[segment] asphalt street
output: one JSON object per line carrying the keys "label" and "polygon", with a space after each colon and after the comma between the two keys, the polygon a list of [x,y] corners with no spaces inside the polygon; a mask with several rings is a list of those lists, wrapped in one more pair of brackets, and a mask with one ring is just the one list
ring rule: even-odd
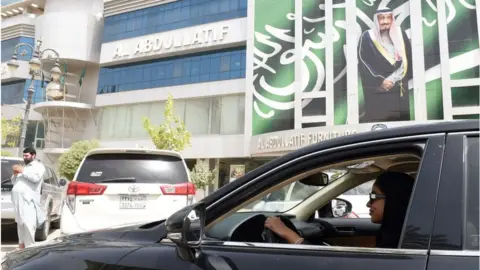
{"label": "asphalt street", "polygon": [[[6,254],[14,250],[18,247],[18,240],[17,235],[16,228],[2,228],[1,231],[1,259]],[[57,229],[54,230],[51,230],[50,234],[46,241],[52,240],[59,236],[61,232]],[[37,243],[41,243],[43,242],[39,242]]]}

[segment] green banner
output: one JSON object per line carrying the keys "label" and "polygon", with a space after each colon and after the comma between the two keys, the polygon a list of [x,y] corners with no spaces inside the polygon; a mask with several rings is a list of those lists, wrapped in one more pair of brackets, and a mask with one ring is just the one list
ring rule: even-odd
{"label": "green banner", "polygon": [[[347,76],[347,64],[358,64],[355,68],[358,73],[358,87],[356,91],[359,123],[402,121],[415,120],[415,95],[414,76],[423,76],[426,99],[427,120],[440,120],[445,118],[444,112],[451,115],[452,111],[444,108],[443,103],[439,32],[437,6],[436,0],[421,1],[421,12],[411,12],[410,0],[386,1],[355,0],[356,26],[347,26],[347,0],[332,0],[333,27],[332,31],[333,53],[333,100],[319,98],[302,100],[302,117],[322,115],[327,119],[333,119],[334,125],[353,124],[348,122],[348,105],[347,81],[355,76]],[[255,0],[254,39],[252,135],[294,129],[295,55],[295,5],[293,0]],[[480,51],[479,47],[475,0],[450,1],[445,2],[450,74],[451,85],[463,85],[449,89],[453,108],[480,105],[479,89],[470,79],[479,79]],[[303,92],[326,91],[325,26],[325,0],[302,0],[303,25],[302,38],[303,50],[301,71]],[[423,60],[425,68],[423,73],[413,74],[413,56],[414,46],[422,40],[412,40],[411,16],[421,16],[424,54]],[[356,44],[357,61],[348,61],[347,40]],[[334,115],[326,115],[327,102],[333,102]],[[467,118],[478,118],[478,114],[453,116],[454,119]],[[304,124],[302,128],[327,125],[321,122]],[[346,32],[358,32],[357,40]]]}

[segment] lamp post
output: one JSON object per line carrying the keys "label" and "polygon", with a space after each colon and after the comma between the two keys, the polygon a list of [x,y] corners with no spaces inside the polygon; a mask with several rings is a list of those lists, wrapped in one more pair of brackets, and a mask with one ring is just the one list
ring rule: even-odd
{"label": "lamp post", "polygon": [[53,67],[50,71],[50,75],[53,80],[48,84],[58,84],[61,74],[60,66],[59,61],[59,56],[58,52],[53,49],[48,49],[42,50],[40,49],[42,42],[41,40],[38,40],[35,47],[27,43],[20,43],[15,46],[12,58],[7,64],[8,68],[13,72],[17,70],[19,66],[17,58],[18,50],[21,47],[26,46],[32,50],[32,54],[31,58],[29,62],[29,71],[31,76],[31,80],[28,89],[28,93],[24,117],[23,117],[20,135],[20,141],[18,155],[21,156],[25,147],[25,143],[26,133],[27,128],[29,119],[29,114],[33,96],[35,91],[34,85],[34,81],[36,77],[42,75],[43,73],[41,60],[45,52],[49,51],[55,53],[55,62]]}

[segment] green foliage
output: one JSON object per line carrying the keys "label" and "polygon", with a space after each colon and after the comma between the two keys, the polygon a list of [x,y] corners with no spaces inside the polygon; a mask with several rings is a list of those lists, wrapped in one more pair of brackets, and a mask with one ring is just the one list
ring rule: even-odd
{"label": "green foliage", "polygon": [[87,152],[91,150],[99,147],[98,141],[79,141],[74,143],[73,143],[69,150],[60,156],[59,161],[59,174],[64,177],[66,177],[70,182],[73,178],[81,162],[87,153]]}
{"label": "green foliage", "polygon": [[216,170],[209,171],[207,167],[207,166],[202,163],[197,163],[193,169],[190,173],[191,180],[197,189],[200,189],[205,190],[205,188],[212,184],[215,178]]}
{"label": "green foliage", "polygon": [[6,145],[10,147],[14,147],[18,144],[20,136],[21,126],[22,122],[22,118],[19,114],[19,116],[17,116],[12,119],[8,120],[3,117],[2,118],[2,124],[1,128],[2,138],[2,142],[5,142]]}
{"label": "green foliage", "polygon": [[10,152],[2,150],[1,151],[1,156],[4,157],[9,157],[13,156]]}
{"label": "green foliage", "polygon": [[173,97],[169,93],[168,99],[165,104],[164,117],[164,122],[158,126],[153,125],[150,120],[146,117],[143,118],[143,125],[145,129],[149,135],[157,149],[178,151],[182,151],[184,149],[188,146],[191,146],[190,142],[191,134],[186,130],[185,125],[179,118],[178,116],[174,115],[174,108]]}

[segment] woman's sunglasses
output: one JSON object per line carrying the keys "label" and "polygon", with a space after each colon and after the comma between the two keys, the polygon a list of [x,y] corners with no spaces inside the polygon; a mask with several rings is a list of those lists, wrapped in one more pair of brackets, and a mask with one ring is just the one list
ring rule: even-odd
{"label": "woman's sunglasses", "polygon": [[383,199],[387,197],[384,195],[372,193],[369,193],[369,198],[371,203],[372,202],[378,199]]}

